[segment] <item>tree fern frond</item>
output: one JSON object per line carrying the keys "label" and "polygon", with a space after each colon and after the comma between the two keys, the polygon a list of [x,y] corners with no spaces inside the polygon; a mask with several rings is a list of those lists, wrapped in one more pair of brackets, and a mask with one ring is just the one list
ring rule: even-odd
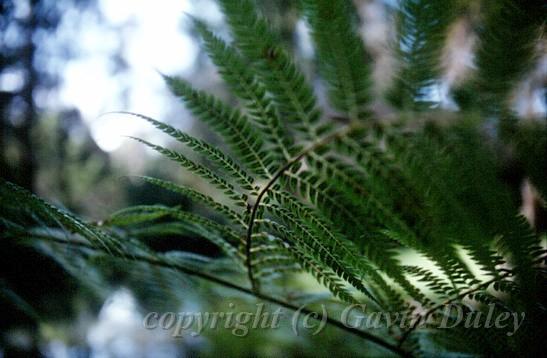
{"label": "tree fern frond", "polygon": [[[301,267],[295,262],[294,257],[290,251],[290,246],[280,238],[276,237],[269,233],[265,232],[261,232],[253,235],[253,245],[251,249],[251,253],[252,257],[249,261],[255,277],[259,280],[272,279],[290,273],[301,271]],[[261,220],[270,221],[267,219],[259,219]]]}
{"label": "tree fern frond", "polygon": [[[338,267],[334,265],[337,268],[329,269],[329,264],[325,264],[324,259],[320,256],[325,255],[315,251],[307,249],[300,232],[294,231],[289,228],[274,221],[265,221],[264,225],[281,237],[290,242],[290,252],[301,266],[315,277],[320,283],[324,283],[334,295],[346,302],[357,303],[357,302],[344,285],[339,276],[341,273],[334,273]],[[342,274],[346,277],[349,275]]]}
{"label": "tree fern frond", "polygon": [[[93,289],[106,291],[111,276],[123,277],[144,302],[149,294],[156,309],[166,300],[177,303],[186,298],[177,283],[195,284],[194,277],[289,309],[321,317],[317,312],[296,305],[304,295],[299,273],[309,273],[330,292],[329,313],[321,315],[328,323],[402,355],[540,355],[545,314],[544,302],[547,253],[541,212],[546,189],[544,154],[547,144],[544,124],[521,124],[506,104],[516,82],[528,71],[541,44],[534,39],[543,36],[544,21],[529,5],[513,0],[473,3],[467,0],[400,0],[393,8],[397,20],[395,81],[387,96],[392,104],[372,104],[369,59],[356,28],[357,20],[350,0],[301,0],[303,14],[310,25],[320,77],[325,81],[332,108],[340,114],[331,121],[321,117],[314,92],[265,18],[257,12],[253,0],[219,0],[233,36],[228,44],[197,19],[192,20],[206,50],[240,107],[236,108],[178,78],[165,76],[168,87],[229,148],[229,153],[151,117],[120,111],[143,119],[185,146],[182,152],[137,139],[209,185],[201,190],[153,177],[140,177],[143,181],[195,201],[202,216],[164,205],[139,205],[120,210],[94,225],[51,205],[13,184],[0,182],[0,237],[10,247],[20,245],[51,257]],[[475,77],[469,77],[461,90],[473,93],[468,107],[455,91],[459,108],[426,110],[440,103],[431,93],[445,77],[440,68],[441,53],[453,44],[445,35],[458,16],[466,16],[478,34]],[[527,319],[512,337],[497,329],[423,328],[420,322],[440,323],[448,305],[457,304],[468,313],[485,315],[490,306],[497,313],[521,312]],[[342,310],[341,303],[366,303],[398,318],[380,328],[381,338],[332,318],[331,312]],[[159,245],[188,238],[211,242],[217,247],[209,258]],[[451,345],[439,339],[464,340]],[[525,211],[528,219],[517,215]],[[518,186],[526,182],[526,191]]]}
{"label": "tree fern frond", "polygon": [[170,236],[175,235],[184,236],[189,234],[189,230],[185,224],[177,222],[171,222],[163,223],[149,223],[145,226],[131,227],[127,229],[128,236],[138,238],[136,239],[147,238],[160,238],[166,236]]}
{"label": "tree fern frond", "polygon": [[[334,224],[339,223],[341,227],[352,230],[348,236],[352,236],[351,233],[364,232],[363,222],[357,217],[356,213],[351,210],[340,199],[338,194],[333,190],[332,185],[322,176],[310,171],[303,171],[296,173],[288,171],[283,178],[283,183],[289,188],[301,197],[313,205],[326,216],[333,219]],[[348,222],[350,225],[343,225]],[[361,230],[354,230],[361,227]]]}
{"label": "tree fern frond", "polygon": [[240,240],[237,232],[227,226],[221,225],[213,221],[197,215],[174,208],[156,205],[140,205],[133,207],[129,207],[114,215],[114,219],[126,217],[130,218],[137,215],[150,217],[156,215],[160,217],[168,216],[176,219],[180,222],[185,223],[188,230],[210,241],[217,246],[227,255],[237,261],[241,261],[235,246]]}
{"label": "tree fern frond", "polygon": [[[363,277],[366,277],[376,281],[383,279],[377,275],[376,268],[359,255],[357,247],[350,241],[337,232],[332,229],[333,225],[325,218],[319,215],[309,208],[304,206],[294,198],[286,193],[274,191],[272,195],[281,206],[286,208],[303,221],[304,221],[314,234],[318,238],[324,237],[323,241],[330,247],[332,252],[340,256],[354,272],[361,272]],[[357,289],[365,291],[367,294],[367,290],[361,283],[355,282],[353,284]]]}
{"label": "tree fern frond", "polygon": [[278,206],[274,204],[267,204],[268,210],[285,222],[289,229],[295,233],[289,238],[293,239],[298,238],[298,241],[292,244],[297,244],[311,252],[315,252],[318,259],[343,279],[347,281],[353,286],[375,301],[376,299],[365,286],[362,280],[362,276],[366,276],[364,272],[358,275],[351,265],[342,265],[341,263],[347,255],[341,256],[338,250],[343,249],[341,242],[336,245],[317,236],[317,231],[314,232],[313,228],[296,219],[291,215],[291,211],[283,207]]}
{"label": "tree fern frond", "polygon": [[[516,277],[526,294],[531,294],[537,289],[532,271],[541,252],[541,244],[539,236],[533,230],[525,218],[521,216],[515,216],[512,221],[508,221],[512,224],[507,226],[496,241],[496,246],[509,260],[513,268]],[[535,257],[529,254],[533,252],[539,255]]]}
{"label": "tree fern frond", "polygon": [[453,288],[450,284],[430,271],[424,268],[417,266],[404,266],[403,269],[406,272],[412,275],[419,277],[419,281],[424,282],[426,286],[435,292],[440,298],[445,299],[455,294],[457,290]]}
{"label": "tree fern frond", "polygon": [[180,220],[184,222],[192,223],[196,223],[202,226],[202,227],[210,229],[220,233],[224,240],[228,241],[231,246],[237,245],[241,240],[241,235],[232,229],[223,225],[221,225],[215,222],[202,217],[201,216],[178,210],[176,210],[171,213],[172,217]]}
{"label": "tree fern frond", "polygon": [[349,167],[342,162],[334,160],[333,158],[325,157],[312,153],[308,159],[312,166],[321,173],[331,179],[346,202],[353,205],[359,212],[360,215],[368,219],[375,218],[380,224],[397,231],[401,231],[400,239],[404,240],[403,244],[408,245],[413,247],[417,245],[417,240],[416,233],[402,219],[399,213],[395,211],[391,204],[389,197],[381,195],[376,195],[372,187],[367,186],[368,182],[362,178],[362,174],[357,173],[354,168]]}

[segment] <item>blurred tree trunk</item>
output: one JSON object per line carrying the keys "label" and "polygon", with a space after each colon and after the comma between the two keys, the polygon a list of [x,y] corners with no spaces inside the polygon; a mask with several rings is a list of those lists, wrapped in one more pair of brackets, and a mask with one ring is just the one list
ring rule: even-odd
{"label": "blurred tree trunk", "polygon": [[36,163],[34,153],[32,134],[37,118],[36,106],[33,94],[38,82],[38,74],[35,68],[34,63],[36,48],[33,37],[38,26],[38,23],[35,9],[39,0],[32,0],[30,3],[30,13],[24,24],[25,38],[26,43],[22,51],[21,62],[25,70],[27,78],[21,92],[21,96],[25,105],[22,124],[17,131],[18,138],[21,145],[21,160],[19,164],[19,181],[22,186],[32,191],[35,187],[36,169]]}
{"label": "blurred tree trunk", "polygon": [[[0,118],[0,169],[2,177],[8,180],[13,180],[11,177],[11,171],[9,167],[5,157],[6,149],[6,143],[7,125],[5,115],[4,118]],[[9,102],[11,98],[10,93],[2,91],[0,91],[0,113],[3,113]]]}

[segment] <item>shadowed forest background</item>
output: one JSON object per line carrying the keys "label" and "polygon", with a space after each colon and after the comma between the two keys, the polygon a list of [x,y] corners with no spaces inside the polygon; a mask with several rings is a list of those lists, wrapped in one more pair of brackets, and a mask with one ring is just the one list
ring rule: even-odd
{"label": "shadowed forest background", "polygon": [[[0,176],[94,222],[128,205],[151,204],[180,205],[185,211],[202,210],[186,200],[131,177],[135,175],[150,175],[207,191],[207,183],[186,174],[167,160],[124,136],[137,136],[168,147],[171,142],[142,120],[108,112],[122,110],[145,114],[217,144],[219,139],[202,124],[198,123],[165,86],[160,74],[179,75],[229,103],[235,102],[211,62],[202,50],[187,14],[204,19],[220,36],[229,37],[221,12],[213,0],[120,1],[116,0],[2,0],[0,6]],[[165,335],[141,331],[142,311],[164,299],[167,308],[170,298],[159,298],[120,272],[112,271],[108,285],[101,287],[83,287],[67,274],[52,260],[31,250],[3,240],[0,244],[0,252],[7,253],[0,261],[0,357],[18,354],[40,354],[54,357],[77,356],[148,356],[152,357],[186,355],[198,352],[212,356],[219,352],[247,355],[310,354],[324,347],[326,351],[342,339],[343,334],[333,329],[326,336],[298,338],[292,335],[288,327],[276,332],[258,332],[244,344],[236,337],[220,332],[211,337],[190,337],[174,340]],[[386,90],[391,80],[393,60],[388,48],[394,31],[389,21],[396,2],[388,0],[356,0],[357,15],[361,21],[360,33],[375,64],[372,74],[376,92]],[[476,40],[469,22],[461,19],[452,26],[444,49],[442,82],[425,95],[447,111],[459,105],[447,89],[464,81],[474,66],[472,52]],[[319,93],[323,85],[316,76],[316,66],[306,23],[300,17],[295,0],[261,1],[258,5],[281,34],[286,46],[294,51],[300,67]],[[522,121],[545,122],[547,55],[541,42],[537,64],[521,82],[512,97],[513,108]],[[513,196],[521,198],[523,212],[541,230],[545,230],[544,209],[533,202],[538,198],[523,176],[519,163],[509,162],[503,178],[511,187]],[[160,241],[151,238],[147,244],[157,251],[183,250],[214,257],[220,254],[216,247],[197,238],[174,236]],[[226,302],[216,300],[183,280],[189,287],[181,301],[185,308],[226,309]],[[359,351],[360,341],[345,337],[348,341],[337,352],[351,354]],[[390,108],[380,100],[372,104],[374,113],[390,116]],[[320,105],[328,109],[327,99],[319,96]],[[303,280],[302,285],[316,289],[313,283]],[[245,308],[248,302],[233,299]]]}

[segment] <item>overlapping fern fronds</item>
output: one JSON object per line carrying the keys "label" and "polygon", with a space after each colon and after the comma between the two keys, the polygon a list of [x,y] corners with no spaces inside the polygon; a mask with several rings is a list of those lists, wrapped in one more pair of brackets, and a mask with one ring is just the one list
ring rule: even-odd
{"label": "overlapping fern fronds", "polygon": [[[433,109],[428,117],[423,115],[430,106],[429,91],[441,78],[440,55],[449,25],[470,8],[472,1],[401,1],[396,12],[398,70],[388,97],[401,119],[386,121],[374,114],[370,73],[371,61],[357,32],[351,1],[303,0],[302,8],[314,41],[320,73],[327,86],[331,106],[346,120],[340,122],[322,115],[312,88],[276,34],[250,0],[219,0],[235,40],[229,44],[220,39],[201,20],[192,19],[206,49],[232,93],[238,97],[242,108],[234,108],[178,77],[164,77],[171,91],[231,149],[228,153],[157,120],[138,114],[127,113],[143,119],[187,147],[179,152],[137,139],[219,190],[222,199],[159,178],[141,177],[145,181],[198,202],[224,220],[219,222],[175,208],[152,206],[127,208],[104,221],[102,228],[92,227],[64,214],[9,184],[2,184],[2,206],[14,210],[8,199],[17,195],[24,210],[37,215],[51,215],[67,230],[83,237],[82,247],[146,265],[169,267],[290,307],[290,303],[263,294],[281,282],[275,279],[301,271],[309,272],[337,298],[347,303],[366,302],[376,309],[414,313],[420,318],[436,317],[442,303],[465,303],[479,312],[492,302],[500,310],[525,310],[527,315],[535,315],[518,334],[497,345],[465,347],[443,346],[442,337],[465,337],[466,331],[435,332],[436,338],[417,328],[386,330],[382,339],[352,330],[396,353],[410,355],[442,350],[489,355],[505,352],[536,352],[540,345],[530,344],[528,337],[542,329],[537,317],[545,317],[543,302],[545,282],[545,237],[519,215],[519,205],[507,183],[499,179],[504,163],[496,148],[508,144],[484,130],[482,99],[454,114]],[[519,50],[494,57],[491,46],[507,46],[489,39],[510,30],[494,28],[495,14],[504,14],[518,3],[506,0],[493,8],[487,6],[477,55],[476,96],[495,97],[499,111],[487,111],[489,116],[508,113],[505,103],[510,89],[531,64],[530,50],[543,27],[530,24],[519,40]],[[168,232],[190,232],[217,245],[227,258],[235,262],[237,280],[248,278],[247,286],[237,286],[196,268],[202,261],[187,258],[177,263],[140,245],[138,238]],[[545,168],[545,128],[535,131],[536,140],[516,135],[511,143],[519,158],[525,158],[527,174],[540,190],[545,189],[545,178],[535,168]],[[8,217],[1,224],[18,237],[29,231]],[[210,166],[189,159],[185,149],[208,159]],[[420,255],[423,265],[405,263],[405,254]],[[485,329],[473,333],[484,338],[493,333]],[[42,236],[29,233],[28,237],[39,241]],[[148,222],[146,229],[136,224]]]}

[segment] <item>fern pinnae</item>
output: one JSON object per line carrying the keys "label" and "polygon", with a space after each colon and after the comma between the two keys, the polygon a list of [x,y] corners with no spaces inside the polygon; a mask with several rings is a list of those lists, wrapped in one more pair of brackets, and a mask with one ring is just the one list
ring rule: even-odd
{"label": "fern pinnae", "polygon": [[188,234],[188,230],[186,225],[182,223],[176,222],[163,223],[149,223],[145,226],[138,227],[134,228],[128,228],[128,235],[129,235],[138,239],[147,238],[160,238],[165,236],[169,236],[176,235],[183,236]]}
{"label": "fern pinnae", "polygon": [[316,278],[318,282],[323,283],[328,287],[332,294],[338,297],[342,300],[349,303],[358,303],[341,281],[338,275],[330,268],[326,266],[318,252],[313,250],[306,249],[305,244],[301,245],[303,239],[300,233],[292,230],[286,226],[271,220],[264,221],[264,226],[279,236],[290,242],[290,248],[289,252],[294,256],[296,260],[302,267]]}
{"label": "fern pinnae", "polygon": [[[220,234],[212,233],[211,231],[198,228],[196,228],[195,233],[210,241],[222,250],[225,255],[230,258],[242,268],[244,267],[243,263],[237,249],[232,245],[226,241],[226,239],[221,235],[227,232],[224,229]],[[180,219],[180,216],[177,217]]]}
{"label": "fern pinnae", "polygon": [[302,171],[297,174],[287,171],[284,177],[286,185],[292,190],[297,193],[303,198],[309,201],[318,210],[324,213],[329,217],[335,217],[337,213],[349,220],[358,227],[362,227],[362,220],[359,220],[353,211],[349,210],[347,206],[337,199],[335,194],[326,183],[324,179],[310,171]]}
{"label": "fern pinnae", "polygon": [[[73,273],[75,264],[90,260],[134,257],[134,265],[127,259],[118,269],[149,273],[151,293],[180,298],[180,289],[156,290],[159,285],[178,283],[181,278],[162,274],[180,272],[298,311],[296,304],[266,295],[258,287],[277,288],[276,278],[306,270],[343,302],[375,304],[381,312],[398,312],[418,318],[406,332],[392,324],[378,338],[323,315],[327,322],[372,341],[401,355],[461,354],[460,348],[472,355],[503,355],[507,352],[533,356],[543,348],[534,342],[545,317],[542,301],[546,255],[543,217],[530,214],[530,222],[515,216],[519,209],[517,183],[503,183],[508,158],[497,149],[514,149],[497,136],[520,141],[521,134],[534,143],[519,143],[513,160],[539,192],[545,194],[542,166],[545,141],[535,139],[536,130],[512,136],[511,129],[518,126],[517,116],[509,112],[508,95],[533,60],[536,49],[533,36],[544,29],[544,21],[525,5],[515,0],[483,1],[478,7],[468,0],[400,0],[394,9],[398,14],[397,54],[401,65],[389,97],[397,112],[381,123],[370,116],[370,69],[349,0],[300,0],[312,31],[320,74],[329,89],[330,102],[342,120],[325,121],[321,117],[313,91],[264,17],[257,14],[253,0],[220,0],[235,39],[228,45],[197,20],[193,20],[210,56],[243,108],[236,109],[193,87],[188,81],[165,77],[170,88],[185,101],[188,108],[225,142],[231,154],[148,117],[135,114],[195,152],[206,164],[161,146],[139,140],[209,183],[209,188],[228,197],[217,200],[206,193],[155,178],[143,177],[144,181],[185,196],[219,214],[219,222],[174,207],[141,205],[118,211],[100,225],[89,224],[2,185],[0,196],[2,238],[15,239],[53,256]],[[441,102],[430,93],[441,81],[440,55],[447,26],[454,22],[461,9],[472,12],[470,18],[479,39],[476,75],[469,85],[474,98],[454,98],[461,110],[447,111],[439,109],[427,115],[413,113]],[[492,304],[497,312],[523,311],[528,318],[518,334],[508,339],[501,330],[425,329],[418,331],[419,323],[453,302],[465,307],[470,300],[474,303],[465,312],[485,312],[485,306]],[[224,254],[214,272],[239,275],[226,280],[211,274],[210,260],[179,252],[160,254],[145,245],[151,238],[163,239],[168,235],[179,239],[195,236],[214,243]],[[436,345],[435,336],[474,339],[478,346]],[[408,250],[430,261],[422,266],[408,266]],[[251,287],[234,284],[247,273]],[[494,132],[483,126],[483,117],[495,124]],[[68,256],[63,245],[73,244]],[[532,200],[542,200],[532,192]],[[89,268],[102,269],[104,263]],[[436,269],[424,269],[431,263]],[[319,314],[304,308],[303,312]]]}
{"label": "fern pinnae", "polygon": [[[381,196],[377,196],[374,192],[364,185],[366,181],[358,180],[354,173],[348,172],[346,167],[340,162],[333,161],[311,152],[309,159],[311,164],[325,175],[332,178],[332,180],[338,184],[341,193],[348,202],[353,204],[368,216],[376,217],[381,223],[400,231],[405,234],[398,237],[406,245],[415,246],[418,240],[415,232],[403,221],[398,213],[384,202]],[[366,198],[364,201],[357,198]]]}
{"label": "fern pinnae", "polygon": [[[351,241],[347,240],[331,229],[333,225],[320,215],[313,212],[311,209],[304,206],[286,193],[274,193],[273,196],[279,198],[278,201],[283,207],[295,208],[294,213],[299,217],[309,222],[309,226],[316,229],[314,230],[317,237],[325,236],[325,241],[333,245],[331,249],[341,254],[347,265],[359,272],[363,272],[367,278],[374,281],[381,287],[387,287],[382,277],[376,273],[377,268],[373,267],[369,262],[373,263],[383,270],[400,285],[402,289],[416,299],[422,299],[425,297],[410,282],[403,277],[398,261],[393,258],[393,254],[384,251],[381,255],[377,255],[372,259],[366,255],[366,260],[362,257],[357,256],[358,251]],[[368,242],[370,248],[379,244],[375,239]],[[362,226],[361,221],[357,225]],[[364,227],[362,231],[367,231]]]}
{"label": "fern pinnae", "polygon": [[[264,294],[258,294],[245,287],[237,285],[230,281],[220,278],[198,269],[193,269],[186,266],[160,256],[159,254],[154,257],[136,257],[134,261],[145,264],[177,271],[193,277],[201,278],[205,280],[246,294],[251,295],[288,309],[295,311],[301,310],[302,313],[312,315],[320,315],[320,313],[311,310],[307,308],[303,308],[286,301]],[[337,320],[330,317],[326,317],[328,323],[364,339],[369,340],[389,350],[402,356],[409,356],[406,351],[402,350],[395,345],[383,339],[364,331],[352,328]],[[113,258],[119,258],[119,255],[114,255]]]}
{"label": "fern pinnae", "polygon": [[[256,275],[257,279],[266,280],[270,280],[275,279],[282,275],[286,273],[292,273],[301,270],[300,266],[293,264],[285,265],[279,264],[274,267],[269,267],[261,268],[257,270]],[[292,261],[294,261],[294,257],[292,257]]]}
{"label": "fern pinnae", "polygon": [[268,96],[265,89],[250,69],[248,65],[237,51],[232,47],[216,36],[208,29],[204,23],[194,18],[195,27],[203,39],[206,49],[210,57],[218,69],[225,82],[229,87],[244,103],[249,115],[264,132],[265,137],[277,154],[276,161],[290,158],[289,139],[276,112],[275,107],[271,100]]}
{"label": "fern pinnae", "polygon": [[276,185],[276,181],[284,175],[286,171],[290,169],[301,161],[305,157],[311,153],[324,147],[334,140],[343,136],[348,135],[354,131],[361,129],[362,125],[357,122],[351,122],[348,125],[317,140],[282,165],[259,192],[249,214],[249,223],[247,231],[245,246],[245,251],[247,259],[248,277],[254,289],[256,288],[256,283],[253,277],[252,267],[250,263],[251,256],[250,254],[252,246],[252,236],[255,229],[254,225],[257,218],[261,216],[259,212],[262,207],[261,204],[262,199],[267,200],[267,195],[269,190]]}
{"label": "fern pinnae", "polygon": [[450,284],[443,279],[439,277],[429,270],[422,267],[416,266],[403,266],[402,269],[407,273],[414,276],[418,277],[420,281],[425,282],[426,286],[432,290],[435,293],[442,299],[447,299],[451,293],[453,294],[454,289],[450,285]]}
{"label": "fern pinnae", "polygon": [[243,228],[247,228],[247,223],[243,219],[242,215],[231,209],[227,206],[216,201],[212,198],[193,189],[188,187],[178,185],[174,183],[157,178],[146,176],[135,176],[146,182],[162,188],[190,198],[200,202],[216,212],[225,216],[233,222],[238,224]]}
{"label": "fern pinnae", "polygon": [[211,161],[225,173],[229,174],[244,190],[254,190],[254,179],[236,164],[232,158],[217,148],[200,139],[194,137],[173,127],[168,124],[144,115],[136,113],[124,111],[110,112],[111,113],[117,113],[129,115],[144,119],[158,129],[167,134],[179,142],[184,144],[197,153],[207,157]]}
{"label": "fern pinnae", "polygon": [[263,178],[270,178],[270,174],[266,160],[268,156],[264,150],[263,141],[261,133],[254,128],[251,121],[237,109],[230,107],[208,93],[194,89],[187,81],[179,78],[164,76],[165,80],[175,95],[182,98],[192,113],[202,121],[209,124],[217,133],[221,135],[234,153],[247,168]]}
{"label": "fern pinnae", "polygon": [[234,246],[239,239],[239,234],[231,228],[227,226],[219,224],[213,221],[198,215],[183,211],[177,208],[154,205],[140,205],[127,208],[117,215],[130,215],[134,213],[154,215],[154,213],[180,220],[180,221],[189,225],[188,228],[192,227],[195,233],[210,241],[221,249],[230,257],[241,263],[241,258],[237,255],[237,250]]}
{"label": "fern pinnae", "polygon": [[377,301],[370,291],[365,287],[360,278],[350,267],[342,264],[343,258],[335,247],[326,242],[326,240],[321,240],[316,234],[310,226],[294,218],[289,210],[274,204],[268,204],[267,207],[270,212],[280,218],[290,229],[294,230],[295,235],[291,236],[292,240],[297,238],[296,244],[306,247],[312,252],[317,253],[318,257],[322,263],[326,265],[336,274],[373,300]]}
{"label": "fern pinnae", "polygon": [[206,228],[219,232],[231,246],[235,245],[239,242],[240,238],[240,234],[236,231],[228,226],[222,225],[198,215],[183,211],[179,210],[173,210],[170,215],[174,218],[176,218],[189,223],[196,223]]}
{"label": "fern pinnae", "polygon": [[520,284],[524,294],[531,294],[538,289],[537,285],[533,277],[533,268],[537,262],[545,261],[545,257],[535,257],[529,254],[532,252],[539,256],[543,251],[539,235],[535,232],[526,219],[520,215],[516,215],[508,223],[508,227],[503,228],[503,232],[496,241],[496,247],[508,258],[509,262],[513,267],[515,278]]}
{"label": "fern pinnae", "polygon": [[255,66],[266,89],[272,96],[281,117],[289,123],[294,130],[302,135],[306,140],[311,141],[317,139],[317,126],[321,113],[316,105],[316,101],[313,91],[286,52],[279,44],[278,36],[272,32],[266,20],[258,15],[254,4],[248,0],[221,0],[220,4],[227,19],[238,47],[249,61]]}
{"label": "fern pinnae", "polygon": [[157,210],[150,211],[148,206],[135,206],[127,208],[124,208],[113,213],[105,220],[100,222],[100,226],[120,226],[122,227],[152,221],[169,215],[172,209],[172,208],[161,205],[155,205]]}
{"label": "fern pinnae", "polygon": [[[351,267],[357,272],[361,272],[365,275],[375,279],[380,279],[375,271],[375,268],[366,261],[363,257],[359,257],[357,253],[357,248],[353,246],[352,242],[343,237],[332,229],[332,224],[325,218],[317,214],[310,208],[306,207],[289,194],[284,192],[273,192],[273,196],[282,207],[288,208],[292,211],[294,215],[302,219],[308,225],[318,238],[324,238],[323,242],[330,247],[332,251],[338,253],[343,259]],[[359,289],[367,289],[357,283]]]}
{"label": "fern pinnae", "polygon": [[220,190],[238,206],[247,207],[246,195],[238,192],[236,190],[232,185],[222,178],[217,175],[207,168],[200,164],[191,161],[180,153],[148,142],[142,139],[133,137],[128,137],[142,143],[181,165],[184,168],[207,181]]}

